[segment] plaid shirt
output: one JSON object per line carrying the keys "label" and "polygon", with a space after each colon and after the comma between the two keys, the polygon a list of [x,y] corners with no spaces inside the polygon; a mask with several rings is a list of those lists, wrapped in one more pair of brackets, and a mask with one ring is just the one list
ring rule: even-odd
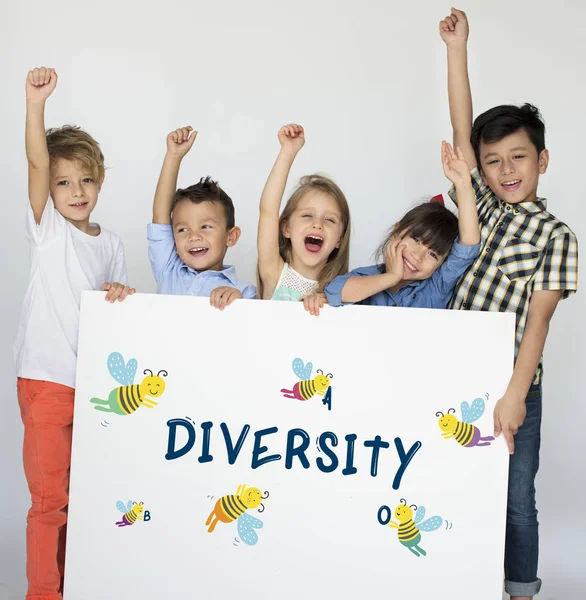
{"label": "plaid shirt", "polygon": [[[471,172],[473,186],[475,191],[481,232],[481,251],[473,264],[457,283],[449,308],[490,311],[516,312],[516,322],[515,356],[517,355],[526,325],[532,293],[539,290],[562,290],[564,299],[577,290],[578,268],[578,250],[576,236],[569,228],[546,210],[546,199],[537,198],[535,202],[508,204],[497,197],[482,181],[478,168]],[[541,382],[543,368],[540,360],[533,383]],[[453,187],[449,193],[453,201],[457,200]]]}

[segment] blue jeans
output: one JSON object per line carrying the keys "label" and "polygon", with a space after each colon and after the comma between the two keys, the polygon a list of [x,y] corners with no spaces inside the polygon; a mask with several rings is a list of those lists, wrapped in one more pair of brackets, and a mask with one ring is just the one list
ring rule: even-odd
{"label": "blue jeans", "polygon": [[526,401],[526,419],[514,438],[515,444],[514,454],[510,457],[505,554],[505,591],[511,596],[534,596],[540,591],[541,581],[537,576],[537,570],[539,549],[537,511],[536,507],[534,482],[539,465],[540,430],[542,411],[542,401],[541,384],[531,386]]}

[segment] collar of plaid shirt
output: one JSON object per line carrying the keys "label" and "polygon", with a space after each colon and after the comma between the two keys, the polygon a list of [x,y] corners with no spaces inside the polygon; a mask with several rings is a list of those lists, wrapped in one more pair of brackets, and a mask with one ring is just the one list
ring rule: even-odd
{"label": "collar of plaid shirt", "polygon": [[498,199],[500,209],[504,212],[511,212],[516,215],[521,214],[525,214],[541,212],[545,211],[547,207],[547,201],[543,198],[538,198],[534,201],[528,201],[515,204],[510,204],[500,199],[495,196],[495,199]]}

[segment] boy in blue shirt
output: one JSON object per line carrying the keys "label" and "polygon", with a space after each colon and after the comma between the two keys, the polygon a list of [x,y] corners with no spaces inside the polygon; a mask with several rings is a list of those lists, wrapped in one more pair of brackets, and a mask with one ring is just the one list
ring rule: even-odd
{"label": "boy in blue shirt", "polygon": [[167,135],[167,151],[156,190],[153,207],[153,222],[148,225],[149,256],[154,276],[158,284],[157,293],[177,295],[209,296],[211,304],[221,310],[238,298],[254,299],[257,291],[253,285],[238,280],[234,266],[224,266],[223,261],[228,248],[235,245],[240,236],[240,228],[235,226],[234,207],[231,199],[217,184],[208,177],[196,184],[183,189],[176,189],[180,163],[193,145],[197,134],[191,127],[182,127]]}

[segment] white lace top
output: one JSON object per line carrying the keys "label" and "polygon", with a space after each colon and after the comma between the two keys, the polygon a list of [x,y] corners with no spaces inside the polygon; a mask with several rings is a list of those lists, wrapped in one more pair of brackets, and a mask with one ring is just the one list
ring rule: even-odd
{"label": "white lace top", "polygon": [[318,285],[318,281],[305,278],[294,270],[288,263],[285,263],[271,300],[282,301],[298,301],[308,295],[313,294],[316,290]]}

